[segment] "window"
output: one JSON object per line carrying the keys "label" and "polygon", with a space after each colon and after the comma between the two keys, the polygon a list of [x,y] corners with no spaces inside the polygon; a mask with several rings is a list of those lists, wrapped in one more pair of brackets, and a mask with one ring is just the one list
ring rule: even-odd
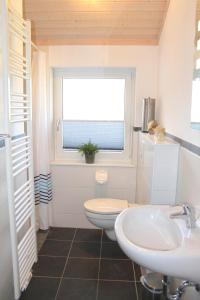
{"label": "window", "polygon": [[132,136],[132,125],[131,125],[133,109],[132,89],[133,85],[133,70],[125,68],[108,69],[96,68],[88,69],[85,68],[77,70],[77,69],[54,70],[54,114],[57,131],[56,136],[55,147],[56,159],[62,159],[75,160],[80,159],[80,155],[77,150],[80,145],[89,141],[98,145],[100,151],[98,154],[98,159],[108,161],[130,159]]}
{"label": "window", "polygon": [[73,79],[63,78],[63,117],[62,115],[63,123],[63,148],[68,149],[77,149],[80,145],[89,140],[98,145],[101,150],[113,150],[120,151],[124,149],[124,103],[125,81],[124,79],[116,79],[96,78],[98,79],[89,78]]}

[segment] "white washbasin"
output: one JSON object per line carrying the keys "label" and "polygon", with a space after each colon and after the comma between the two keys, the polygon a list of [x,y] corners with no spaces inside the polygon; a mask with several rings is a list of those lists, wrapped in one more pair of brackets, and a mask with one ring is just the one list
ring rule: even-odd
{"label": "white washbasin", "polygon": [[138,246],[148,249],[165,251],[166,250],[171,250],[177,248],[181,243],[182,238],[180,230],[176,223],[171,220],[165,213],[161,213],[160,209],[153,209],[150,207],[144,208],[130,210],[126,213],[126,221],[122,222],[123,230],[124,234],[129,241]]}
{"label": "white washbasin", "polygon": [[165,275],[177,277],[193,281],[199,283],[200,281],[200,228],[198,227],[191,229],[186,228],[186,222],[181,219],[172,219],[168,216],[172,213],[172,208],[168,206],[149,206],[151,205],[134,208],[130,208],[124,211],[117,217],[115,225],[115,231],[119,245],[128,257],[142,266]]}

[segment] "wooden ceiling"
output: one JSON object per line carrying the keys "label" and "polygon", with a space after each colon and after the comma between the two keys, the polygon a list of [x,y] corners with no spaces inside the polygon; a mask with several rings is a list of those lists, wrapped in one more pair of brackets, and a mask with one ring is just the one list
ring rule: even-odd
{"label": "wooden ceiling", "polygon": [[159,38],[163,25],[170,0],[24,0],[24,18],[32,20],[32,38],[35,43],[39,45],[69,45],[78,44],[82,45],[91,44],[131,45],[153,45],[158,44]]}

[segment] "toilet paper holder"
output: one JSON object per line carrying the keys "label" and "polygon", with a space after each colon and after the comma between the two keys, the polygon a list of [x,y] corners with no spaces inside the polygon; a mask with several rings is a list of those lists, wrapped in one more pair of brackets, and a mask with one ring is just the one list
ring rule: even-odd
{"label": "toilet paper holder", "polygon": [[105,184],[108,180],[108,174],[106,170],[97,170],[95,174],[95,179],[98,184]]}

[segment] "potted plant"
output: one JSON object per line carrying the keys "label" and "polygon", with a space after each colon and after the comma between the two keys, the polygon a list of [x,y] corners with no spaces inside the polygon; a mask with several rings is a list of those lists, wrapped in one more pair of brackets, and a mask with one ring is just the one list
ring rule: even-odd
{"label": "potted plant", "polygon": [[83,154],[81,155],[85,155],[85,159],[86,163],[90,164],[94,163],[95,157],[95,155],[98,151],[99,150],[97,145],[92,143],[91,142],[90,140],[88,143],[82,144],[79,148],[79,152]]}

